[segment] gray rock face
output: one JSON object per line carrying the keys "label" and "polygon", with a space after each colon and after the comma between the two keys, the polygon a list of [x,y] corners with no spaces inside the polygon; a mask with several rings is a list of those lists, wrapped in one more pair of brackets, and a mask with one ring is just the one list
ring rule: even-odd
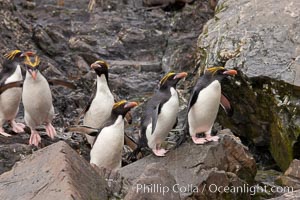
{"label": "gray rock face", "polygon": [[147,165],[143,173],[136,180],[126,196],[125,196],[124,200],[145,200],[143,199],[159,200],[163,198],[165,199],[180,200],[179,191],[176,187],[176,182],[173,176],[163,167],[156,163],[151,164]]}
{"label": "gray rock face", "polygon": [[[187,200],[198,200],[202,199],[206,200],[215,199],[231,199],[250,200],[251,196],[250,192],[246,190],[244,192],[242,188],[245,188],[249,186],[246,182],[240,179],[236,174],[228,172],[223,171],[219,171],[214,168],[210,170],[204,170],[202,173],[203,178],[204,176],[204,180],[198,187],[200,192],[194,194]],[[222,192],[217,192],[219,190]]]}
{"label": "gray rock face", "polygon": [[[248,151],[246,147],[242,145],[238,139],[232,135],[229,130],[222,130],[220,133],[221,140],[218,142],[210,143],[206,145],[197,145],[189,143],[185,143],[177,149],[171,151],[163,158],[158,157],[151,155],[144,158],[124,167],[120,169],[120,174],[130,181],[137,179],[143,172],[146,166],[151,163],[157,163],[156,168],[165,167],[171,175],[173,175],[179,186],[185,188],[198,187],[205,179],[203,175],[208,173],[206,172],[214,167],[219,171],[234,173],[241,179],[249,183],[253,182],[256,171],[256,165],[255,161]],[[181,196],[189,195],[194,192],[191,188],[190,190],[182,191]]]}
{"label": "gray rock face", "polygon": [[235,106],[235,114],[231,122],[223,116],[219,117],[222,124],[244,137],[249,138],[251,142],[257,146],[269,147],[272,154],[278,165],[284,170],[288,167],[293,158],[299,157],[300,123],[299,112],[300,98],[298,90],[300,83],[300,41],[299,37],[300,25],[300,2],[296,0],[275,1],[271,0],[260,2],[253,0],[236,1],[232,0],[222,0],[217,4],[215,17],[208,22],[198,40],[199,58],[203,65],[208,66],[219,64],[229,68],[235,68],[239,70],[239,74],[235,82],[227,83],[225,87]]}
{"label": "gray rock face", "polygon": [[34,153],[24,160],[17,163],[11,171],[4,173],[0,176],[0,199],[16,199],[14,200],[34,199],[38,200],[43,199],[47,200],[60,199],[108,199],[106,191],[107,184],[103,178],[99,176],[97,172],[90,166],[90,164],[81,157],[64,142],[58,142]]}

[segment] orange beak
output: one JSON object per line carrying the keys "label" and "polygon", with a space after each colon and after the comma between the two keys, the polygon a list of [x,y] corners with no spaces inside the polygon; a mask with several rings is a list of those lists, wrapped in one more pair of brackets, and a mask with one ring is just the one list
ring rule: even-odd
{"label": "orange beak", "polygon": [[95,63],[93,63],[92,65],[91,63],[91,68],[94,69],[100,67],[99,64]]}
{"label": "orange beak", "polygon": [[186,72],[183,72],[176,74],[177,75],[173,78],[175,79],[179,79],[183,78],[187,76],[187,73]]}
{"label": "orange beak", "polygon": [[36,71],[32,71],[31,74],[32,78],[35,80],[36,80],[37,74],[37,72]]}
{"label": "orange beak", "polygon": [[223,73],[223,74],[232,75],[236,75],[237,73],[237,71],[235,70],[228,70],[224,72]]}
{"label": "orange beak", "polygon": [[137,106],[139,104],[136,102],[129,102],[125,104],[124,108],[132,108]]}

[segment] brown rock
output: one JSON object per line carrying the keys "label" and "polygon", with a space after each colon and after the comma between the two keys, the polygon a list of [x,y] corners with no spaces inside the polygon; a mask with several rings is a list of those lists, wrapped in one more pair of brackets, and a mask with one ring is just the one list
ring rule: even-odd
{"label": "brown rock", "polygon": [[[174,176],[177,183],[182,187],[188,188],[190,185],[197,186],[202,182],[203,178],[202,170],[207,170],[213,168],[227,172],[235,173],[239,178],[249,183],[253,182],[256,171],[256,165],[255,161],[248,151],[246,147],[242,145],[238,139],[232,135],[229,130],[223,130],[219,132],[221,138],[219,142],[214,142],[203,145],[197,145],[189,143],[185,143],[178,148],[169,152],[164,158],[158,157],[151,155],[144,158],[124,167],[120,169],[120,174],[129,180],[133,180],[140,176],[147,165],[151,163],[157,163],[157,169],[164,167]],[[181,196],[184,196],[185,191],[181,192]]]}
{"label": "brown rock", "polygon": [[107,199],[106,188],[106,183],[103,178],[99,176],[95,170],[90,165],[90,164],[81,157],[64,142],[58,142],[36,152],[24,160],[15,164],[12,170],[1,175],[0,178],[0,199],[6,199],[23,200],[30,199],[34,200],[73,199]]}
{"label": "brown rock", "polygon": [[239,199],[244,200],[251,199],[251,195],[249,191],[246,189],[250,187],[249,186],[246,182],[242,180],[236,175],[234,173],[222,171],[218,171],[214,168],[210,170],[203,170],[201,173],[204,178],[204,179],[201,183],[198,188],[198,192],[194,193],[192,197],[187,199],[199,199],[203,200],[218,199]]}
{"label": "brown rock", "polygon": [[284,175],[280,176],[276,179],[276,181],[279,185],[292,187],[295,190],[300,189],[300,160],[294,159],[296,160],[293,160],[289,167],[285,172]]}
{"label": "brown rock", "polygon": [[275,198],[269,199],[272,200],[299,200],[300,198],[300,190],[296,190],[296,191],[291,192],[283,194],[284,195]]}
{"label": "brown rock", "polygon": [[156,200],[165,199],[180,200],[179,192],[176,186],[176,182],[174,178],[167,170],[167,169],[161,166],[157,163],[152,163],[147,166],[139,178],[136,180],[126,196],[125,196],[124,200],[143,200],[147,199]]}

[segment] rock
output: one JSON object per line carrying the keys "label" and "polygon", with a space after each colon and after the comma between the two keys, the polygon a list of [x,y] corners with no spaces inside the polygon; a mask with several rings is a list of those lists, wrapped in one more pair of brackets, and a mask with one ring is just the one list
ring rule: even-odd
{"label": "rock", "polygon": [[198,39],[198,61],[202,66],[200,72],[205,66],[224,65],[228,68],[236,68],[240,73],[235,79],[224,84],[224,91],[228,93],[232,102],[239,102],[234,104],[235,114],[232,119],[228,119],[224,114],[219,117],[221,124],[232,129],[234,133],[248,139],[249,143],[259,148],[269,149],[277,164],[282,170],[286,170],[293,158],[299,158],[300,130],[300,97],[297,89],[300,85],[300,60],[299,56],[300,50],[299,30],[300,24],[300,2],[296,0],[285,0],[276,2],[269,0],[258,3],[254,0],[244,0],[240,1],[228,0],[220,0],[215,10],[215,17],[207,23]]}
{"label": "rock", "polygon": [[278,177],[278,178],[276,181],[279,185],[292,187],[295,190],[300,189],[300,160],[295,160],[297,159],[293,160],[289,167],[285,172],[284,175]]}
{"label": "rock", "polygon": [[283,194],[284,195],[275,198],[269,199],[272,200],[298,200],[300,197],[300,190],[296,190],[296,191],[291,192]]}
{"label": "rock", "polygon": [[[28,145],[18,143],[8,144],[3,144],[3,142],[0,146],[0,174],[11,169],[15,163],[16,162],[21,160],[25,158],[25,156],[31,154],[32,150],[32,147]],[[25,139],[28,140],[30,139]]]}
{"label": "rock", "polygon": [[[198,186],[203,179],[202,172],[204,170],[208,170],[215,167],[218,170],[236,174],[240,179],[249,183],[253,182],[256,171],[256,165],[255,161],[248,151],[246,147],[240,143],[238,139],[232,135],[229,130],[223,130],[219,132],[221,138],[219,142],[214,142],[204,145],[197,145],[189,143],[185,143],[178,148],[170,151],[164,158],[158,157],[151,155],[137,161],[120,169],[120,174],[130,181],[134,180],[142,174],[146,166],[151,163],[157,163],[156,167],[158,168],[165,167],[174,177],[177,183],[182,187],[188,188],[189,185]],[[181,196],[188,195],[183,192],[182,191]]]}
{"label": "rock", "polygon": [[100,177],[90,164],[81,157],[64,142],[61,141],[38,151],[24,160],[21,161],[16,164],[11,171],[5,173],[0,176],[0,199],[80,199],[107,199],[106,184],[104,178]]}
{"label": "rock", "polygon": [[130,200],[134,199],[139,200],[148,199],[155,200],[159,200],[163,197],[165,199],[180,200],[179,192],[175,191],[179,189],[176,187],[176,182],[173,176],[168,172],[166,168],[163,167],[156,163],[151,164],[147,165],[142,174],[136,180],[126,196],[125,196],[124,200]]}
{"label": "rock", "polygon": [[202,199],[206,200],[213,199],[238,199],[242,200],[246,199],[250,200],[252,194],[244,188],[249,187],[249,184],[239,178],[236,174],[228,172],[223,171],[219,171],[214,168],[210,170],[205,170],[201,171],[201,173],[203,180],[198,187],[198,192],[193,194],[188,200],[197,199]]}

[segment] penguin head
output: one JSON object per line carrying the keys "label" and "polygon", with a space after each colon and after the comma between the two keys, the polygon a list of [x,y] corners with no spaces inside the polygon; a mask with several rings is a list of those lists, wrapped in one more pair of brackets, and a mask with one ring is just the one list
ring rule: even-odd
{"label": "penguin head", "polygon": [[96,72],[97,76],[99,76],[100,77],[103,73],[105,76],[107,81],[108,79],[108,65],[105,61],[101,60],[97,60],[97,61],[91,64],[91,68]]}
{"label": "penguin head", "polygon": [[165,89],[170,87],[174,87],[175,88],[177,83],[183,78],[187,76],[187,73],[185,72],[177,73],[177,74],[173,72],[169,72],[171,73],[166,74],[161,80],[159,83],[159,89]]}
{"label": "penguin head", "polygon": [[128,111],[138,105],[136,102],[129,102],[125,100],[120,100],[122,101],[116,102],[113,106],[112,113],[118,116],[120,115],[124,116],[122,117],[124,118]]}
{"label": "penguin head", "polygon": [[9,52],[4,55],[4,57],[8,60],[14,61],[15,60],[19,60],[23,57],[22,55],[22,51],[20,50],[13,50]]}
{"label": "penguin head", "polygon": [[223,79],[228,76],[232,76],[237,74],[237,71],[235,70],[230,70],[226,69],[223,67],[213,67],[206,69],[206,70],[204,74],[206,76],[212,78],[212,79],[221,81]]}
{"label": "penguin head", "polygon": [[24,63],[26,67],[28,72],[29,72],[33,79],[36,80],[37,75],[40,62],[40,58],[37,55],[31,56],[26,55]]}

